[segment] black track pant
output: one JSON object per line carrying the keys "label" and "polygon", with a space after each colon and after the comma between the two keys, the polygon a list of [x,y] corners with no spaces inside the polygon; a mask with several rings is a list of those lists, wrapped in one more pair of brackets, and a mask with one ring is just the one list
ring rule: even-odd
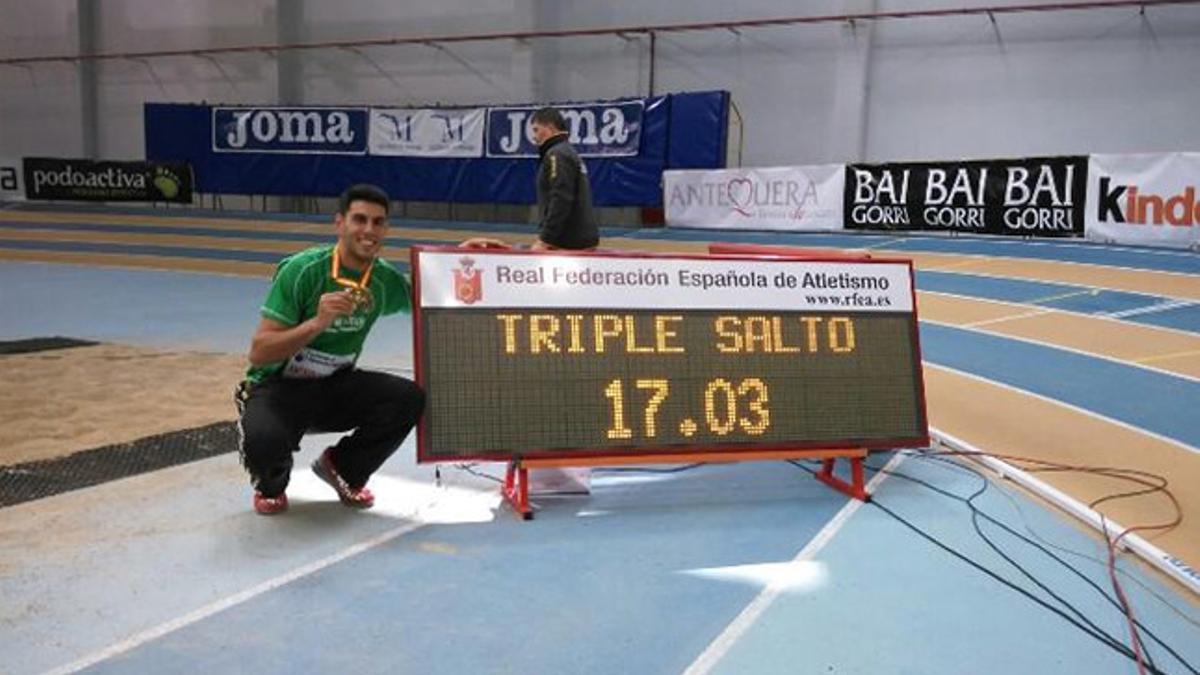
{"label": "black track pant", "polygon": [[414,427],[423,412],[425,393],[412,381],[384,373],[350,368],[324,378],[304,379],[269,378],[256,385],[239,386],[236,401],[240,415],[241,457],[255,488],[266,496],[276,496],[286,489],[293,464],[293,453],[299,449],[301,437],[308,432],[354,431],[334,445],[332,456],[335,469],[352,488],[360,488],[399,446]]}

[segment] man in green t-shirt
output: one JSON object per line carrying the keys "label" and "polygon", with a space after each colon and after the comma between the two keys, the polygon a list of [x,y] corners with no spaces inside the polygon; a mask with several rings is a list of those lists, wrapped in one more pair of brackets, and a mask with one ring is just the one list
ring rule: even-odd
{"label": "man in green t-shirt", "polygon": [[334,220],[337,243],[310,248],[281,260],[261,311],[261,320],[251,342],[246,380],[239,385],[236,400],[240,416],[241,456],[255,490],[253,504],[258,513],[271,514],[287,510],[286,488],[301,438],[306,432],[354,430],[320,455],[312,466],[314,473],[333,488],[344,505],[369,509],[375,498],[365,486],[369,478],[400,445],[423,414],[425,395],[413,381],[393,375],[359,369],[355,366],[367,334],[379,316],[411,310],[411,287],[407,277],[378,255],[388,231],[388,195],[373,185],[354,185],[342,193]]}

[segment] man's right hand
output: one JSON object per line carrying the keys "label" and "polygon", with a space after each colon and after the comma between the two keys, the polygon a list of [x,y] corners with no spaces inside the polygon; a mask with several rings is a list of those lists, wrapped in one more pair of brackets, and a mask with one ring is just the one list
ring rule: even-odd
{"label": "man's right hand", "polygon": [[484,237],[473,237],[465,240],[458,245],[461,247],[487,249],[510,249],[511,245],[499,239]]}
{"label": "man's right hand", "polygon": [[262,365],[286,360],[308,344],[331,326],[338,317],[351,314],[356,307],[350,291],[336,291],[320,295],[316,315],[296,325],[288,325],[271,318],[263,316],[252,340],[248,357],[251,364]]}
{"label": "man's right hand", "polygon": [[320,297],[315,319],[322,329],[328,328],[339,316],[346,316],[354,312],[355,306],[351,291],[346,290],[323,293]]}

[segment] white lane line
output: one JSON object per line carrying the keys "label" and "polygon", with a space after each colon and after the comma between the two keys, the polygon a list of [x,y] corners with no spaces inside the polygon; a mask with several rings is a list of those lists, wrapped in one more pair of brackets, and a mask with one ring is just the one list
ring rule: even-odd
{"label": "white lane line", "polygon": [[1076,290],[1023,301],[1022,304],[1037,305],[1052,302],[1059,300],[1087,295],[1098,296],[1102,291],[1102,289],[1094,288],[1088,289]]}
{"label": "white lane line", "polygon": [[[786,580],[777,580],[761,591],[709,645],[685,671],[683,675],[703,675],[709,673],[728,653],[737,642],[758,620],[787,586]],[[826,546],[849,519],[864,503],[856,499],[850,499],[834,517],[793,557],[792,564],[810,560]],[[905,458],[898,452],[867,484],[867,492],[874,492],[890,471]]]}
{"label": "white lane line", "polygon": [[[1040,310],[1034,310],[1018,314],[983,320],[963,324],[959,325],[964,328],[973,328],[1040,316],[1056,312],[1052,309],[1042,309]],[[921,322],[938,323],[927,319],[921,319]],[[946,325],[954,325],[952,324],[943,324]]]}
{"label": "white lane line", "polygon": [[261,583],[248,589],[131,636],[106,648],[49,671],[45,675],[65,675],[77,672],[108,659],[130,651],[144,644],[207,618],[299,579],[317,572],[409,533],[425,525],[419,521],[394,528],[375,537]]}
{"label": "white lane line", "polygon": [[[1195,338],[1199,334],[1194,331],[1152,324],[1120,320],[1104,314],[1093,314],[1059,308],[1048,308],[1050,312],[1063,314],[1101,321],[1106,321],[1122,326],[1173,333]],[[918,288],[918,295],[930,295],[981,303],[1017,308],[1026,307],[1021,303],[941,291],[925,290]],[[1015,317],[1005,317],[1006,320]]]}
{"label": "white lane line", "polygon": [[889,245],[902,243],[908,240],[908,237],[900,237],[898,238],[886,239],[886,240],[861,247],[865,250],[869,250],[881,248]]}
{"label": "white lane line", "polygon": [[[894,250],[899,254],[912,254],[919,253],[954,256],[971,257],[981,261],[1005,261],[1023,263],[1048,263],[1054,265],[1069,265],[1094,269],[1099,272],[1113,270],[1166,275],[1185,278],[1194,278],[1198,275],[1194,272],[1182,272],[1149,267],[1140,267],[1124,265],[1107,264],[1100,262],[1092,262],[1068,260],[1053,258],[1028,257],[1005,255],[1001,253],[960,253],[952,251],[941,251],[917,249]],[[1030,244],[1030,242],[996,242],[1007,244]],[[1189,253],[1178,257],[1190,257],[1194,258],[1194,254]],[[1046,280],[1047,283],[1064,283],[1060,281]],[[979,276],[996,276],[981,274]],[[1155,255],[1162,255],[1156,251]]]}
{"label": "white lane line", "polygon": [[1200,384],[1200,377],[1147,365],[1146,361],[1192,355],[1196,351],[1188,351],[1130,359],[1124,359],[1102,353],[1087,351],[1081,349],[1028,337],[989,330],[982,330],[977,327],[1027,317],[1034,314],[1025,314],[998,319],[962,324],[957,324],[929,319],[920,319],[920,324],[928,324],[946,328],[957,329],[1007,340],[1011,340],[1049,349],[1057,350],[1106,361],[1118,365],[1140,369],[1160,375],[1181,379],[1194,383]]}
{"label": "white lane line", "polygon": [[[917,267],[917,272],[930,272],[949,275],[978,277],[1008,281],[1023,282],[1062,286],[1072,286],[1087,291],[1108,292],[1140,296],[1150,299],[1163,299],[1196,302],[1195,297],[1166,295],[1161,293],[1142,291],[1110,286],[1097,285],[1059,279],[1048,279],[1036,276],[1031,276],[1008,274],[971,270],[964,272],[947,271],[934,267]],[[1132,270],[1142,272],[1168,274],[1177,274],[1168,272],[1161,272],[1154,270]],[[1122,268],[1105,268],[1101,267],[1096,272],[1102,275],[1106,269],[1124,269]],[[1197,276],[1181,273],[1177,276],[1192,277]],[[992,260],[995,258],[984,258],[984,260]]]}
{"label": "white lane line", "polygon": [[1095,411],[1084,408],[1002,382],[925,360],[923,363],[924,367],[940,370],[975,381],[1017,393],[1062,408],[1097,419],[1102,421],[1166,443],[1191,453],[1200,454],[1200,448],[1183,441],[1116,419]]}
{"label": "white lane line", "polygon": [[1161,312],[1181,308],[1193,306],[1200,304],[1193,301],[1181,300],[1174,300],[1120,311],[1108,312],[1102,314],[1106,316],[1119,319],[1132,316],[1136,316]]}

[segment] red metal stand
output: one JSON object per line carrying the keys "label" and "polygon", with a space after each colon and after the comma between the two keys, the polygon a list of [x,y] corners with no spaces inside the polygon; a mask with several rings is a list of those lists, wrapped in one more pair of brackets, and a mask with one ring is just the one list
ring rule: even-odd
{"label": "red metal stand", "polygon": [[847,482],[834,475],[833,471],[835,458],[825,458],[822,463],[822,469],[815,474],[816,478],[827,485],[851,497],[865,502],[870,500],[870,496],[866,491],[864,479],[863,457],[852,457],[848,459],[851,464],[851,482]]}
{"label": "red metal stand", "polygon": [[512,508],[515,513],[524,520],[531,520],[533,516],[528,497],[528,468],[518,460],[511,460],[508,465],[504,482],[501,488],[502,495]]}
{"label": "red metal stand", "polygon": [[[673,454],[542,459],[514,459],[509,462],[501,491],[503,497],[517,515],[524,520],[533,520],[533,510],[529,500],[529,468],[548,468],[614,466],[636,464],[705,463],[724,463],[755,460],[822,460],[822,467],[815,475],[818,480],[849,497],[869,502],[870,497],[865,488],[863,462],[867,452],[864,448],[826,449],[814,450]],[[848,459],[851,464],[851,482],[844,481],[833,474],[834,463],[838,458]]]}

